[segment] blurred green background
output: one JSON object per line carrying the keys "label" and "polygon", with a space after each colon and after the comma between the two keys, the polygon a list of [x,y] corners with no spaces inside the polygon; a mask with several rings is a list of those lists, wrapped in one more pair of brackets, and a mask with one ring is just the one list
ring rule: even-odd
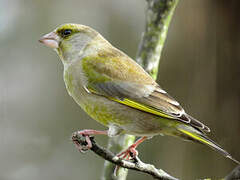
{"label": "blurred green background", "polygon": [[[71,132],[86,128],[99,129],[106,129],[86,115],[67,93],[63,80],[63,67],[55,52],[38,43],[38,39],[44,34],[50,32],[58,25],[69,22],[79,23],[91,26],[97,30],[115,46],[134,58],[144,27],[146,2],[142,0],[77,0],[33,0],[0,0],[0,180],[21,180],[32,179],[36,180],[49,179],[53,180],[82,179],[94,180],[100,178],[104,161],[91,152],[80,154],[70,141]],[[160,65],[158,81],[162,87],[178,100],[189,113],[209,126],[213,132],[209,135],[233,155],[236,159],[240,160],[240,144],[239,140],[240,130],[240,40],[240,1],[234,0],[180,0],[176,10],[169,30]],[[177,177],[184,179],[198,179],[206,177],[218,178],[223,177],[237,165],[207,147],[169,137],[157,136],[139,146],[140,157],[143,161],[151,163]],[[152,179],[147,175],[130,170],[128,179],[136,180]],[[107,137],[97,136],[97,141],[105,147],[107,142]]]}

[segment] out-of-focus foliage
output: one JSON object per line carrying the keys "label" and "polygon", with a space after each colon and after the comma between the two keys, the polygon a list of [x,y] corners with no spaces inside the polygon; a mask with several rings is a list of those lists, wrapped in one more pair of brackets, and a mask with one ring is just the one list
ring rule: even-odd
{"label": "out-of-focus foliage", "polygon": [[[52,30],[61,23],[72,22],[88,25],[96,29],[114,45],[134,58],[144,25],[144,17],[145,1],[133,0],[112,1],[102,0],[67,0],[34,0],[0,0],[0,148],[0,180],[49,179],[53,180],[78,179],[85,179],[94,180],[100,178],[103,160],[90,153],[83,155],[79,154],[72,144],[69,138],[72,132],[83,128],[103,129],[105,128],[89,118],[76,104],[66,92],[62,77],[62,65],[55,53],[37,42],[40,36]],[[158,82],[174,97],[179,100],[188,112],[212,128],[212,138],[217,141],[237,159],[240,160],[239,142],[240,128],[240,28],[240,13],[238,9],[240,2],[232,0],[228,1],[220,0],[185,0],[179,2],[169,30],[160,65]],[[175,176],[184,179],[193,179],[207,177],[223,177],[236,165],[229,160],[203,146],[168,137],[157,136],[141,145],[139,149],[141,159],[165,170]],[[138,179],[143,180],[150,177],[131,171],[128,176],[130,180]],[[106,144],[107,137],[97,137],[98,143]]]}

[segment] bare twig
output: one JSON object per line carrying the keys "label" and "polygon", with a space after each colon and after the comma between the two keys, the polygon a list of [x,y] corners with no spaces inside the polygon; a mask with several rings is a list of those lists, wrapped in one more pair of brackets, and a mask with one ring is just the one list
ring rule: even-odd
{"label": "bare twig", "polygon": [[[94,141],[94,137],[90,137],[91,143],[92,141],[92,146],[91,150],[98,155],[108,161],[109,161],[114,164],[121,167],[134,170],[145,173],[150,175],[156,179],[163,180],[176,180],[178,179],[171,176],[162,170],[160,169],[155,168],[154,166],[150,164],[146,164],[141,161],[138,157],[135,158],[131,161],[127,161],[120,158],[116,156],[110,151],[100,146]],[[87,144],[85,137],[82,136],[77,133],[73,133],[72,138],[73,142],[81,145],[82,146],[86,146]],[[83,149],[88,149],[86,148],[85,148]]]}

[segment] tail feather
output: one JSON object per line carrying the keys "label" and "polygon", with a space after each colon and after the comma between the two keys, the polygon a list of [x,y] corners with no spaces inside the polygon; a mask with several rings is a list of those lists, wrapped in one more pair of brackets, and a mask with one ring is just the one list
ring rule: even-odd
{"label": "tail feather", "polygon": [[187,127],[180,126],[179,128],[178,126],[178,130],[192,139],[203,144],[207,145],[224,156],[227,158],[231,159],[233,161],[238,164],[240,164],[240,162],[232,157],[230,154],[219,145],[202,133],[195,130],[193,130],[193,131],[188,128],[190,127],[185,128]]}

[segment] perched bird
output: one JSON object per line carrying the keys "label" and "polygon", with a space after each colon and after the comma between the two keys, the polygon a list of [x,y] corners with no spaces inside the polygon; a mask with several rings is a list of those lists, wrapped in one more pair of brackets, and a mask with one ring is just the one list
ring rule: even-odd
{"label": "perched bird", "polygon": [[155,82],[149,74],[133,60],[121,51],[114,47],[97,32],[90,27],[78,24],[64,24],[48,34],[44,35],[39,41],[49,47],[53,48],[59,56],[64,66],[64,80],[68,92],[82,109],[98,122],[108,127],[107,131],[88,130],[78,131],[78,133],[85,136],[90,149],[92,145],[89,136],[95,134],[106,134],[110,136],[114,136],[123,133],[139,136],[141,137],[125,151],[119,154],[118,157],[129,158],[130,152],[137,156],[136,147],[143,141],[149,137],[160,134],[173,136],[207,145],[233,161],[239,164],[239,162],[217,144],[206,136],[206,132],[210,132],[209,128],[194,118],[187,114],[178,102],[174,99]]}

